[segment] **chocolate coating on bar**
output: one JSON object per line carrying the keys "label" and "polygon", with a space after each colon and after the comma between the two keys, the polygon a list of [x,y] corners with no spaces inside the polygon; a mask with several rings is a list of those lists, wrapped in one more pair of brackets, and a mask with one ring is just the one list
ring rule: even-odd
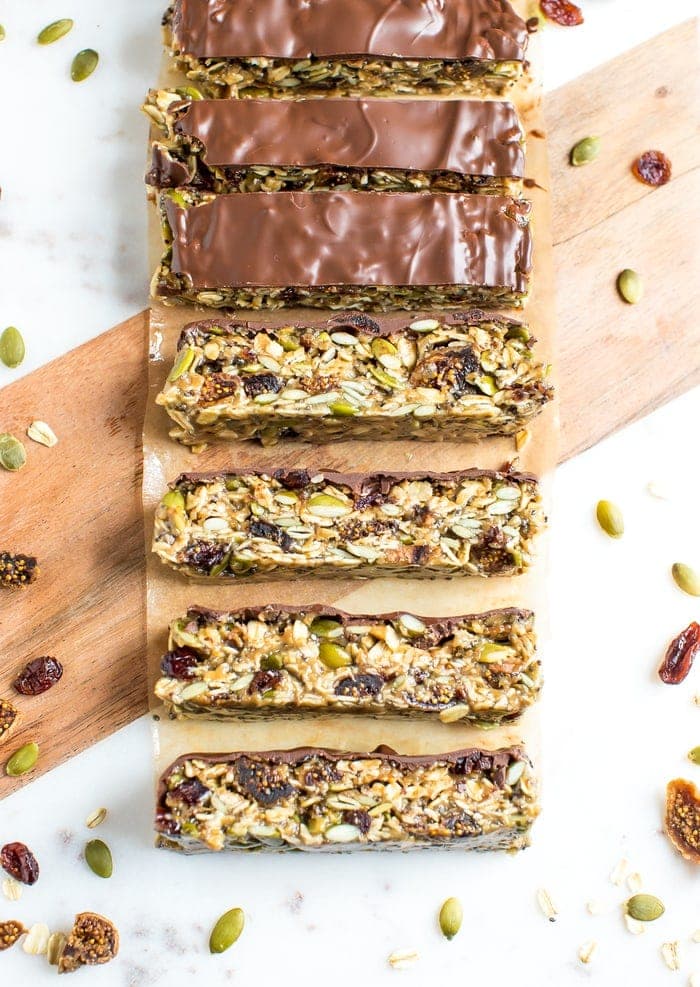
{"label": "chocolate coating on bar", "polygon": [[[363,624],[367,623],[376,624],[385,621],[397,620],[409,611],[398,611],[375,614],[353,614],[327,605],[317,604],[296,607],[279,604],[266,604],[268,605],[251,606],[230,611],[220,611],[198,606],[188,608],[187,619],[223,620],[230,617],[243,621],[254,620],[261,617],[287,616],[300,613],[319,615],[336,619],[343,625]],[[530,619],[534,616],[531,610],[510,607],[471,614],[442,617],[420,616],[419,619],[428,627],[438,627],[446,632],[463,622],[486,619],[501,616],[505,619]]]}
{"label": "chocolate coating on bar", "polygon": [[268,476],[291,489],[303,489],[309,485],[312,479],[321,478],[321,481],[350,488],[357,497],[372,491],[388,493],[392,485],[407,480],[426,480],[430,482],[457,482],[470,479],[489,478],[495,480],[537,483],[537,478],[532,474],[471,468],[462,470],[445,472],[413,471],[365,473],[345,473],[329,470],[318,470],[311,472],[305,469],[293,470],[276,470],[269,473],[263,470],[247,469],[239,471],[220,471],[181,473],[169,487],[173,490],[181,484],[193,484],[204,483],[232,476]]}
{"label": "chocolate coating on bar", "polygon": [[219,100],[197,100],[169,107],[176,114],[183,108],[174,125],[176,133],[199,140],[203,147],[202,161],[211,166],[244,166],[248,165],[303,166],[330,165],[360,168],[395,168],[428,171],[448,170],[464,174],[522,178],[524,165],[523,135],[514,106],[504,101],[455,100],[447,101],[419,100],[410,101],[333,99],[292,101],[223,99]]}
{"label": "chocolate coating on bar", "polygon": [[311,56],[366,55],[419,59],[434,58],[450,59],[523,60],[528,40],[527,25],[506,0],[255,0],[175,0],[173,14],[173,42],[175,50],[201,58],[240,58],[260,56],[301,59]]}
{"label": "chocolate coating on bar", "polygon": [[211,288],[357,285],[392,286],[469,285],[506,288],[526,293],[531,265],[531,240],[527,218],[530,203],[493,195],[340,192],[244,193],[218,196],[186,209],[164,196],[166,217],[173,233],[171,269],[175,274],[188,276],[194,289]]}

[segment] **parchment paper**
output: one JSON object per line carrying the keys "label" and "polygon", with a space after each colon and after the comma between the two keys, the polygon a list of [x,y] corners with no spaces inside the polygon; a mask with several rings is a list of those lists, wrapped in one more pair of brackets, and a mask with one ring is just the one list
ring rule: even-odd
{"label": "parchment paper", "polygon": [[[550,477],[556,461],[558,426],[556,401],[529,426],[532,437],[528,445],[517,454],[513,438],[488,439],[479,443],[387,442],[336,442],[318,447],[292,440],[267,448],[245,441],[213,446],[198,456],[169,438],[170,418],[153,402],[171,367],[180,330],[188,322],[217,316],[215,311],[153,303],[150,322],[149,395],[144,433],[144,503],[147,550],[147,614],[150,705],[154,718],[156,778],[177,757],[183,753],[266,749],[313,745],[363,752],[385,743],[402,753],[440,753],[471,745],[493,748],[523,741],[535,763],[540,760],[537,706],[517,723],[485,731],[464,725],[383,717],[379,719],[345,714],[303,719],[275,716],[260,720],[171,720],[151,691],[167,644],[168,623],[193,604],[226,610],[248,605],[326,603],[357,613],[404,610],[426,615],[453,615],[512,605],[535,609],[540,653],[546,674],[546,536],[540,540],[538,564],[527,574],[510,578],[394,579],[296,579],[285,582],[215,586],[193,583],[163,565],[150,551],[154,510],[169,482],[184,470],[307,467],[351,471],[483,468],[498,468],[509,462],[540,477],[550,520]],[[538,341],[534,351],[543,362],[554,363],[554,286],[547,156],[539,74],[539,37],[531,36],[529,77],[506,97],[518,105],[527,141],[527,186],[524,194],[533,201],[534,287],[525,311],[508,313],[529,323]],[[286,310],[275,313],[235,312],[237,317],[283,325],[306,316],[317,322],[331,314],[320,311]],[[160,228],[154,207],[148,206],[153,270],[160,256]],[[159,84],[164,88],[184,84],[165,64]],[[411,312],[410,321],[422,315]]]}

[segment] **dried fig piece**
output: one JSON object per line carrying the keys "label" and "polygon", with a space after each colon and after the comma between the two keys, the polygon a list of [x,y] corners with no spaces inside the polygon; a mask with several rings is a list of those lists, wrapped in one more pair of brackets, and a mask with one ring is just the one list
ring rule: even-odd
{"label": "dried fig piece", "polygon": [[37,696],[47,691],[60,680],[63,674],[63,667],[57,659],[49,656],[43,656],[30,661],[14,680],[14,687],[20,694],[28,696]]}
{"label": "dried fig piece", "polygon": [[0,741],[8,734],[16,722],[19,714],[17,709],[8,701],[0,698]]}
{"label": "dried fig piece", "polygon": [[695,658],[700,648],[700,624],[693,622],[670,643],[658,673],[662,681],[667,684],[679,684],[686,678],[692,667]]}
{"label": "dried fig piece", "polygon": [[283,381],[278,377],[272,373],[248,374],[242,378],[243,386],[247,396],[253,398],[264,393],[278,393],[284,386]]}
{"label": "dried fig piece", "polygon": [[264,806],[271,806],[293,794],[294,788],[289,781],[289,768],[285,765],[276,765],[257,762],[242,756],[236,763],[235,769],[236,783],[241,790]]}
{"label": "dried fig piece", "polygon": [[93,965],[104,964],[110,961],[117,955],[119,946],[119,936],[116,927],[106,918],[95,913],[87,912],[78,914],[58,963],[58,973],[72,972],[84,965]]}
{"label": "dried fig piece", "polygon": [[195,542],[187,548],[184,554],[184,562],[194,569],[207,574],[215,567],[221,564],[227,554],[227,547],[219,543],[201,540]]}
{"label": "dried fig piece", "polygon": [[12,877],[16,880],[27,885],[33,885],[39,879],[39,865],[33,854],[26,845],[20,842],[14,842],[4,845],[0,851],[0,866]]}
{"label": "dried fig piece", "polygon": [[337,682],[334,689],[334,693],[339,696],[352,696],[357,698],[372,697],[377,695],[381,690],[384,684],[384,679],[379,675],[371,673],[358,673],[358,674],[344,678]]}
{"label": "dried fig piece", "polygon": [[685,859],[696,864],[700,864],[700,790],[691,782],[681,779],[674,779],[667,786],[666,797],[665,830],[671,842]]}
{"label": "dried fig piece", "polygon": [[15,944],[22,935],[27,931],[24,926],[20,922],[13,920],[0,922],[0,951],[6,950]]}
{"label": "dried fig piece", "polygon": [[11,553],[3,551],[0,554],[0,588],[22,587],[35,581],[39,574],[39,566],[36,558],[28,555]]}

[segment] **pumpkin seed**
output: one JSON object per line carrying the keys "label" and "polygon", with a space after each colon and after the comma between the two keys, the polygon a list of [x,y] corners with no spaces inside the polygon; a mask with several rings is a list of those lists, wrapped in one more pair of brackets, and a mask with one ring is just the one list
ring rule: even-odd
{"label": "pumpkin seed", "polygon": [[352,660],[348,652],[343,648],[329,641],[323,641],[319,647],[319,656],[322,662],[330,669],[335,669],[352,664]]}
{"label": "pumpkin seed", "polygon": [[420,636],[424,633],[426,628],[424,623],[414,615],[410,614],[403,614],[398,618],[398,622],[404,632],[410,636]]}
{"label": "pumpkin seed", "polygon": [[71,68],[71,77],[74,82],[82,82],[92,75],[98,65],[99,59],[98,53],[92,49],[84,49],[74,57]]}
{"label": "pumpkin seed", "polygon": [[311,513],[323,517],[333,518],[342,516],[350,512],[351,507],[344,502],[337,498],[327,494],[320,493],[311,496],[307,502],[307,510]]}
{"label": "pumpkin seed", "polygon": [[358,409],[347,402],[339,401],[329,404],[329,409],[333,415],[340,417],[350,417],[358,414]]}
{"label": "pumpkin seed", "polygon": [[572,149],[570,153],[570,163],[574,166],[581,166],[589,163],[593,161],[598,157],[601,147],[601,140],[597,137],[588,137],[579,141]]}
{"label": "pumpkin seed", "polygon": [[172,382],[178,379],[188,372],[194,361],[196,354],[196,350],[192,347],[188,347],[183,350],[173,368],[168,376],[168,382]]}
{"label": "pumpkin seed", "polygon": [[88,841],[85,847],[85,860],[92,871],[101,878],[106,879],[111,877],[113,872],[113,861],[111,852],[106,843],[98,839]]}
{"label": "pumpkin seed", "polygon": [[245,918],[243,910],[239,908],[234,908],[223,914],[216,923],[211,933],[209,943],[210,953],[215,954],[222,953],[231,947],[239,938],[244,928]]}
{"label": "pumpkin seed", "polygon": [[5,469],[9,471],[17,471],[23,468],[26,464],[27,459],[26,455],[26,451],[22,443],[13,436],[8,433],[4,433],[0,438],[0,464]]}
{"label": "pumpkin seed", "polygon": [[65,934],[61,932],[55,932],[50,935],[47,946],[47,958],[50,965],[55,966],[57,965],[66,946],[67,938]]}
{"label": "pumpkin seed", "polygon": [[700,746],[696,746],[688,753],[688,757],[691,762],[697,765],[700,765]]}
{"label": "pumpkin seed", "polygon": [[281,653],[271,653],[271,654],[263,656],[260,661],[260,668],[265,671],[274,670],[281,670],[284,666],[284,662]]}
{"label": "pumpkin seed", "polygon": [[107,809],[103,807],[96,810],[87,817],[86,822],[86,826],[91,829],[98,827],[105,819],[107,815]]}
{"label": "pumpkin seed", "polygon": [[204,99],[200,91],[194,87],[185,86],[187,87],[179,87],[175,90],[182,98],[198,101]]}
{"label": "pumpkin seed", "polygon": [[465,704],[455,704],[455,705],[447,707],[439,712],[438,717],[442,723],[449,723],[456,722],[468,716],[471,711],[469,706]]}
{"label": "pumpkin seed", "polygon": [[618,292],[625,301],[630,304],[636,304],[641,300],[643,293],[643,283],[639,274],[635,271],[631,269],[624,269],[619,275],[617,281]]}
{"label": "pumpkin seed", "polygon": [[342,631],[342,626],[340,622],[327,618],[320,617],[313,620],[309,628],[310,632],[320,637],[337,637]]}
{"label": "pumpkin seed", "polygon": [[4,27],[1,23],[0,26],[0,41],[4,40],[6,36],[6,32]]}
{"label": "pumpkin seed", "polygon": [[15,326],[10,326],[5,329],[0,337],[0,360],[9,368],[13,369],[19,366],[24,360],[26,350],[23,338],[19,330]]}
{"label": "pumpkin seed", "polygon": [[439,923],[442,934],[446,939],[451,940],[455,937],[460,930],[463,918],[463,911],[461,903],[457,897],[449,897],[443,904],[440,910],[439,917]]}
{"label": "pumpkin seed", "polygon": [[23,775],[33,769],[37,762],[39,754],[39,748],[36,743],[31,742],[26,744],[19,749],[11,756],[6,765],[6,773],[8,776],[15,777]]}
{"label": "pumpkin seed", "polygon": [[72,19],[68,18],[64,18],[53,22],[45,27],[37,36],[37,42],[41,45],[48,45],[53,43],[60,39],[70,32],[74,23]]}
{"label": "pumpkin seed", "polygon": [[27,429],[27,436],[34,441],[47,447],[53,447],[58,443],[58,439],[52,429],[47,423],[40,421],[33,421]]}
{"label": "pumpkin seed", "polygon": [[624,520],[621,510],[613,502],[606,500],[600,500],[597,505],[596,510],[596,515],[599,525],[606,534],[613,538],[618,538],[622,536],[624,532]]}
{"label": "pumpkin seed", "polygon": [[674,563],[671,570],[674,579],[678,587],[687,594],[694,596],[700,596],[700,573],[683,563]]}
{"label": "pumpkin seed", "polygon": [[625,908],[626,914],[636,921],[647,922],[654,921],[660,917],[665,911],[664,905],[659,899],[652,895],[648,894],[635,894],[625,902]]}
{"label": "pumpkin seed", "polygon": [[172,490],[165,494],[162,500],[162,504],[166,509],[181,510],[185,510],[185,498],[181,491],[176,490]]}

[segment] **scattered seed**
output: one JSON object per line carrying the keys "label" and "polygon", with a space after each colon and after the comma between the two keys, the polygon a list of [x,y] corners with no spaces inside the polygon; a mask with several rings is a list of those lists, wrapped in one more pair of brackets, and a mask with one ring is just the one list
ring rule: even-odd
{"label": "scattered seed", "polygon": [[680,970],[679,941],[672,941],[661,944],[661,955],[666,965],[670,970],[675,971]]}
{"label": "scattered seed", "polygon": [[700,765],[700,745],[690,750],[688,754],[688,758],[693,764]]}
{"label": "scattered seed", "polygon": [[593,161],[598,157],[601,147],[601,140],[597,137],[588,137],[581,140],[571,149],[570,156],[570,162],[572,166],[581,166],[589,163]]}
{"label": "scattered seed", "polygon": [[8,433],[3,433],[0,437],[0,464],[5,470],[15,472],[23,468],[26,464],[27,459],[25,447],[18,439]]}
{"label": "scattered seed", "polygon": [[4,27],[1,23],[0,26],[0,42],[4,40],[6,36],[6,32]]}
{"label": "scattered seed", "polygon": [[99,808],[89,815],[86,820],[86,826],[91,829],[98,827],[105,819],[107,815],[107,808]]}
{"label": "scattered seed", "polygon": [[19,749],[11,756],[6,765],[6,773],[8,776],[15,777],[23,775],[33,769],[37,762],[39,754],[39,748],[36,743],[32,742],[26,744]]}
{"label": "scattered seed", "polygon": [[391,967],[395,969],[406,969],[410,967],[419,959],[419,953],[415,950],[399,950],[391,953],[388,958],[388,962]]}
{"label": "scattered seed", "polygon": [[61,932],[55,932],[50,935],[47,946],[47,958],[50,965],[57,966],[66,944],[67,938],[65,934]]}
{"label": "scattered seed", "polygon": [[625,910],[628,915],[637,921],[646,922],[655,921],[664,914],[665,908],[662,902],[656,897],[651,894],[636,894],[629,898],[625,904]]}
{"label": "scattered seed", "polygon": [[624,519],[621,510],[613,502],[606,500],[600,500],[597,505],[596,510],[596,516],[600,526],[604,532],[613,538],[618,538],[622,536],[624,532]]}
{"label": "scattered seed", "polygon": [[8,367],[13,369],[19,366],[24,359],[26,351],[24,340],[19,330],[15,326],[10,326],[5,329],[0,337],[0,361]]}
{"label": "scattered seed", "polygon": [[643,293],[643,283],[639,274],[635,271],[631,269],[625,269],[618,275],[617,284],[617,288],[620,295],[628,304],[636,304],[641,300]]}
{"label": "scattered seed", "polygon": [[531,431],[527,428],[523,428],[516,433],[515,440],[516,450],[521,451],[528,445],[531,439]]}
{"label": "scattered seed", "polygon": [[101,878],[106,879],[111,877],[113,872],[113,861],[111,852],[106,843],[99,839],[95,839],[88,842],[85,847],[85,860],[92,871]]}
{"label": "scattered seed", "polygon": [[597,942],[593,941],[589,941],[580,947],[578,953],[578,957],[581,963],[586,964],[590,963],[593,956],[597,949]]}
{"label": "scattered seed", "polygon": [[558,915],[558,911],[555,906],[548,892],[544,888],[539,888],[536,895],[538,904],[542,912],[550,922],[555,922]]}
{"label": "scattered seed", "polygon": [[438,717],[442,723],[453,723],[465,718],[472,711],[468,704],[458,704],[447,707],[439,712]]}
{"label": "scattered seed", "polygon": [[635,935],[641,935],[645,930],[645,924],[625,913],[624,918],[625,924],[629,932]]}
{"label": "scattered seed", "polygon": [[456,936],[460,929],[463,921],[463,911],[461,903],[456,897],[450,897],[442,905],[439,915],[439,923],[442,934],[446,939],[451,940]]}
{"label": "scattered seed", "polygon": [[674,563],[672,567],[672,575],[678,587],[687,594],[694,596],[700,596],[700,573],[683,563]]}
{"label": "scattered seed", "polygon": [[234,908],[223,914],[216,923],[211,933],[209,944],[210,952],[214,954],[222,953],[228,949],[238,940],[244,929],[245,917],[243,910],[239,908]]}
{"label": "scattered seed", "polygon": [[53,43],[60,39],[70,32],[74,23],[72,19],[68,18],[64,18],[56,21],[46,26],[37,36],[37,40],[40,45],[48,45]]}
{"label": "scattered seed", "polygon": [[177,380],[186,373],[188,372],[194,362],[196,355],[196,350],[192,347],[186,347],[180,355],[167,378],[168,382],[173,382]]}
{"label": "scattered seed", "polygon": [[11,877],[8,877],[3,880],[2,887],[3,894],[8,900],[17,901],[21,898],[23,891],[22,885],[18,881]]}
{"label": "scattered seed", "polygon": [[623,857],[614,868],[610,875],[610,881],[616,886],[621,886],[629,872],[630,866],[628,861]]}
{"label": "scattered seed", "polygon": [[48,942],[50,933],[48,926],[42,923],[36,923],[30,928],[22,945],[24,952],[31,955],[42,955],[47,952]]}
{"label": "scattered seed", "polygon": [[47,447],[53,447],[58,443],[58,439],[52,429],[47,423],[38,420],[31,423],[27,430],[28,437],[34,441]]}
{"label": "scattered seed", "polygon": [[98,53],[92,49],[85,49],[80,52],[74,57],[71,68],[71,77],[74,82],[82,82],[92,75],[98,65],[99,57]]}

